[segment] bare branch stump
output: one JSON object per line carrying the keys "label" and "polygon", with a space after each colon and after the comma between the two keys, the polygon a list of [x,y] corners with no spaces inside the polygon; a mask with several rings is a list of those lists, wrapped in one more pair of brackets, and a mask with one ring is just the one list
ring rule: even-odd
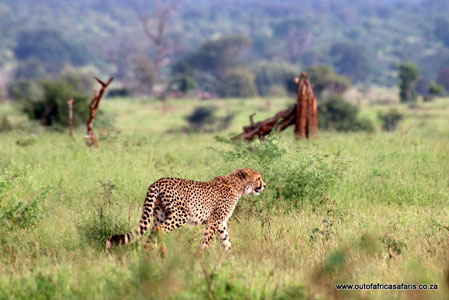
{"label": "bare branch stump", "polygon": [[98,146],[98,142],[96,137],[93,132],[93,124],[101,99],[105,92],[109,84],[113,81],[114,77],[110,77],[108,81],[106,83],[95,77],[96,81],[101,84],[101,88],[99,93],[94,92],[94,96],[91,101],[89,108],[90,108],[90,115],[89,119],[87,123],[87,134],[86,138],[87,138],[88,145],[93,146]]}

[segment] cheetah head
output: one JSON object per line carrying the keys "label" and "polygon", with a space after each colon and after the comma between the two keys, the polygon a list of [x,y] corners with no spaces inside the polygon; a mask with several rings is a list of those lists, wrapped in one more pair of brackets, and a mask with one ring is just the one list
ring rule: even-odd
{"label": "cheetah head", "polygon": [[265,188],[266,184],[264,182],[262,178],[262,176],[258,171],[250,169],[237,169],[235,172],[237,176],[240,180],[244,182],[244,195],[253,193],[255,195],[259,195],[261,191]]}

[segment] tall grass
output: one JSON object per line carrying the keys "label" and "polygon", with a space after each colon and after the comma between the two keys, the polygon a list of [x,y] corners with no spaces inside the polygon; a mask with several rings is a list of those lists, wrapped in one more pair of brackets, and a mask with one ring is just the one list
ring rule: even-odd
{"label": "tall grass", "polygon": [[[184,134],[180,131],[166,132],[176,126],[185,126],[183,117],[191,112],[193,101],[171,102],[169,112],[161,117],[159,103],[132,102],[104,102],[106,113],[116,112],[116,130],[103,131],[99,149],[86,148],[81,129],[75,140],[64,134],[36,128],[26,122],[9,107],[0,107],[0,111],[7,111],[14,129],[0,134],[0,299],[368,299],[443,299],[448,292],[447,279],[449,264],[448,176],[449,172],[447,104],[440,102],[427,104],[420,111],[399,107],[405,118],[396,132],[357,133],[347,134],[322,132],[316,140],[295,142],[290,131],[269,138],[263,143],[236,143],[223,134],[218,140],[211,134]],[[266,179],[267,187],[260,196],[243,197],[228,224],[233,250],[226,255],[216,241],[204,255],[199,254],[203,228],[186,226],[169,234],[166,240],[170,256],[163,260],[157,249],[144,252],[140,242],[108,251],[103,248],[104,241],[111,233],[129,230],[137,224],[148,185],[162,177],[173,176],[206,181],[238,167],[250,167],[260,170]],[[371,283],[438,283],[438,291],[366,291],[336,292],[334,284],[339,283]],[[265,108],[263,101],[243,101],[217,102],[223,111],[229,110],[236,115],[230,131],[236,131],[247,122],[247,115],[256,109],[261,118],[284,106],[285,101],[277,102],[271,112]],[[382,106],[362,108],[362,113],[374,120]],[[32,136],[34,143],[16,143]]]}

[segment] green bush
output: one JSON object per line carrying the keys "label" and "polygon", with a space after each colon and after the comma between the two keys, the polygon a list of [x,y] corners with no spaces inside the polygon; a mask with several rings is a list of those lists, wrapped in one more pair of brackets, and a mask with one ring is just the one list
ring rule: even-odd
{"label": "green bush", "polygon": [[218,91],[219,95],[223,97],[240,98],[248,98],[257,96],[257,91],[254,79],[254,75],[250,70],[246,69],[236,69],[229,72],[225,77],[223,81],[219,84]]}
{"label": "green bush", "polygon": [[19,228],[26,229],[31,228],[44,219],[44,211],[42,205],[48,194],[53,189],[50,186],[43,189],[39,195],[30,201],[24,199],[20,199],[16,193],[7,193],[20,184],[33,185],[33,183],[27,175],[27,166],[13,161],[9,166],[2,171],[2,175],[0,175],[0,197],[3,201],[0,202],[0,227],[10,232],[15,228]]}
{"label": "green bush", "polygon": [[222,118],[218,118],[215,114],[217,109],[215,106],[199,106],[189,115],[184,119],[189,123],[190,129],[196,132],[213,132],[223,130],[229,127],[233,119],[234,115],[231,114],[227,116]]}
{"label": "green bush", "polygon": [[419,75],[419,71],[413,63],[409,62],[404,64],[400,64],[398,67],[399,71],[398,72],[399,82],[400,94],[400,98],[401,102],[414,102],[417,100],[416,85]]}
{"label": "green bush", "polygon": [[367,119],[361,119],[358,115],[359,111],[357,107],[354,105],[337,96],[332,96],[318,103],[319,128],[323,129],[341,131],[366,131],[370,132],[374,131],[374,127],[371,121]]}
{"label": "green bush", "polygon": [[395,109],[392,109],[385,113],[381,112],[379,112],[378,117],[381,121],[383,130],[388,131],[392,131],[396,130],[399,124],[403,117],[403,116],[400,112]]}
{"label": "green bush", "polygon": [[315,93],[318,98],[326,94],[333,95],[340,95],[346,91],[351,85],[351,81],[347,78],[343,76],[336,74],[334,70],[331,66],[318,66],[314,67],[310,67],[306,70]]}
{"label": "green bush", "polygon": [[305,202],[316,204],[320,203],[340,173],[341,165],[338,161],[316,152],[310,153],[298,148],[293,148],[281,143],[276,135],[270,135],[263,141],[258,140],[251,143],[245,141],[216,138],[219,142],[231,144],[234,148],[229,151],[221,152],[223,160],[221,174],[230,171],[230,166],[235,168],[239,167],[252,168],[261,172],[268,187],[260,196],[246,199],[242,207],[246,205],[258,208],[278,208],[282,207],[288,209],[301,207]]}
{"label": "green bush", "polygon": [[32,120],[40,120],[41,124],[46,126],[59,125],[68,125],[68,106],[67,101],[73,97],[75,100],[73,104],[73,125],[76,126],[87,121],[89,114],[89,108],[88,97],[80,94],[76,92],[77,85],[73,82],[65,80],[43,80],[35,82],[24,80],[19,80],[10,84],[9,89],[10,96],[18,102],[23,112]]}
{"label": "green bush", "polygon": [[[258,64],[254,67],[255,81],[259,95],[264,96],[277,96],[279,90],[283,97],[284,96],[289,82],[292,82],[299,72],[300,71],[284,62],[263,62]],[[276,92],[272,95],[275,88]]]}
{"label": "green bush", "polygon": [[432,82],[429,87],[427,95],[422,99],[425,101],[431,101],[437,97],[440,97],[444,95],[444,89],[442,86],[435,82]]}

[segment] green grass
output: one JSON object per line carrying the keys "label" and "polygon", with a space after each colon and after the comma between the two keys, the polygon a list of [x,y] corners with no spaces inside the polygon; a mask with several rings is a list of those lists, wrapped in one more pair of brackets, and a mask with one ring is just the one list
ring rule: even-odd
{"label": "green grass", "polygon": [[[217,142],[213,134],[192,134],[180,129],[187,125],[183,118],[198,105],[217,105],[222,115],[234,111],[235,118],[229,130],[219,134],[226,137],[229,132],[239,132],[251,113],[256,112],[255,121],[271,116],[291,102],[285,99],[273,100],[268,106],[266,100],[221,100],[205,102],[190,100],[171,100],[166,108],[159,102],[135,99],[107,100],[99,108],[115,118],[115,129],[94,129],[101,136],[99,149],[86,148],[81,127],[73,141],[66,132],[46,130],[24,119],[12,105],[0,105],[0,120],[5,114],[14,129],[0,134],[0,299],[9,299],[237,299],[442,299],[448,295],[449,246],[449,141],[449,101],[444,99],[412,109],[402,105],[380,106],[367,104],[362,107],[362,114],[376,122],[376,132],[371,134],[321,132],[318,138],[310,141],[295,141],[291,130],[287,130],[268,143],[237,147]],[[226,255],[216,241],[205,255],[198,255],[204,228],[186,226],[167,235],[168,257],[162,260],[157,250],[145,252],[140,242],[110,251],[104,249],[104,240],[110,233],[133,228],[140,216],[140,210],[148,185],[162,177],[173,176],[206,181],[238,166],[259,168],[267,179],[267,190],[261,195],[242,198],[228,226],[234,249]],[[438,284],[438,291],[367,291],[335,292],[335,283],[429,283]],[[383,133],[377,121],[377,112],[394,106],[406,115],[397,132]]]}

